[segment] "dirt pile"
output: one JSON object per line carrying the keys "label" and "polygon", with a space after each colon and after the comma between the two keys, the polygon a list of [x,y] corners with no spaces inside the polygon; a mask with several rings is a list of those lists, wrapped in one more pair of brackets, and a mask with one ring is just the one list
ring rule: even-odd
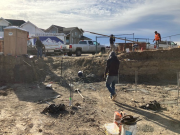
{"label": "dirt pile", "polygon": [[34,58],[35,59],[30,59],[24,56],[19,57],[7,56],[0,56],[0,74],[1,78],[0,81],[2,86],[5,83],[19,83],[32,82],[40,79],[41,78],[45,77],[44,70],[46,69],[43,67],[46,67],[44,62],[41,61],[37,62],[38,61]]}
{"label": "dirt pile", "polygon": [[[46,81],[51,81],[58,82],[66,78],[70,78],[74,81],[95,82],[104,81],[103,75],[106,65],[107,55],[96,55],[98,56],[75,57],[64,57],[62,65],[61,64],[62,57],[47,57],[43,59],[32,58],[32,59],[25,57],[19,57],[5,56],[7,57],[1,56],[0,59],[0,72],[1,78],[0,81],[2,86],[6,82],[12,83],[15,82],[19,83],[23,82]],[[118,59],[121,61],[120,66],[120,82],[128,82],[133,83],[135,79],[135,71],[139,72],[138,73],[138,83],[151,83],[155,82],[176,83],[177,74],[180,70],[180,62],[179,64],[180,56],[180,48],[176,49],[166,50],[150,51],[138,52],[126,53],[128,54],[123,53],[118,55]],[[80,79],[77,75],[77,71],[83,71],[83,78]],[[63,79],[61,76],[61,65],[62,67],[62,73]]]}
{"label": "dirt pile", "polygon": [[135,77],[135,71],[138,71],[138,81],[141,83],[147,82],[176,83],[177,76],[177,72],[179,72],[180,70],[180,66],[179,62],[180,58],[180,49],[178,48],[174,49],[168,50],[146,51],[140,52],[136,52],[125,54],[121,54],[117,57],[121,60],[120,73],[121,78],[120,76],[121,81],[126,81],[133,82]]}

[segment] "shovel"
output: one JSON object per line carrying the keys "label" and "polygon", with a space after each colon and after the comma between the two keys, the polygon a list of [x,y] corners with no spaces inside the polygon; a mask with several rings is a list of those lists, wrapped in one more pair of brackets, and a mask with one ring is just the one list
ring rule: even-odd
{"label": "shovel", "polygon": [[74,91],[77,92],[82,98],[84,101],[84,98],[80,92],[80,91],[81,90],[77,89]]}

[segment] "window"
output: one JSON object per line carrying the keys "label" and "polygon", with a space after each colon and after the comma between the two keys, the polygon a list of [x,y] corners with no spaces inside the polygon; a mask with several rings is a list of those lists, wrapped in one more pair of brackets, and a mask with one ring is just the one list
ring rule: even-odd
{"label": "window", "polygon": [[72,45],[73,43],[73,37],[72,39]]}
{"label": "window", "polygon": [[171,45],[175,45],[175,43],[173,42],[171,42]]}
{"label": "window", "polygon": [[98,46],[99,42],[98,44],[96,41],[93,41],[93,44],[96,45],[96,42]]}
{"label": "window", "polygon": [[80,41],[79,44],[87,44],[87,42],[85,41]]}
{"label": "window", "polygon": [[93,45],[93,42],[92,41],[88,41],[89,44],[92,45]]}
{"label": "window", "polygon": [[72,32],[72,36],[73,38],[73,34]]}
{"label": "window", "polygon": [[77,34],[77,32],[75,32],[75,37]]}
{"label": "window", "polygon": [[7,26],[0,26],[0,30],[1,32],[5,30],[3,29]]}
{"label": "window", "polygon": [[70,43],[68,38],[67,40],[66,38],[66,44],[69,44]]}

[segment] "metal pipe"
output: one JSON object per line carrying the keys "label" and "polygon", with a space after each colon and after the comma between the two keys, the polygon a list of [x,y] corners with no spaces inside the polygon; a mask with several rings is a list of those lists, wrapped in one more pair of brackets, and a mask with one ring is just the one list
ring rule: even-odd
{"label": "metal pipe", "polygon": [[178,104],[179,100],[179,72],[177,72],[177,85],[178,95],[177,102],[177,106],[179,103]]}
{"label": "metal pipe", "polygon": [[72,78],[70,78],[70,99],[69,97],[70,102],[70,106],[73,106],[73,89]]}
{"label": "metal pipe", "polygon": [[139,71],[135,70],[135,89],[137,92],[137,88],[138,76],[138,72]]}
{"label": "metal pipe", "polygon": [[61,65],[61,77],[62,75],[62,66],[63,62],[63,58],[62,56]]}
{"label": "metal pipe", "polygon": [[125,38],[125,47],[124,48],[126,52],[126,36]]}
{"label": "metal pipe", "polygon": [[133,34],[133,42],[134,40],[134,32]]}
{"label": "metal pipe", "polygon": [[[171,36],[169,36],[170,40],[170,44],[171,42]],[[171,43],[171,47],[172,49],[172,45]],[[167,42],[167,44],[168,44],[168,43]]]}
{"label": "metal pipe", "polygon": [[96,55],[97,53],[97,35],[96,37]]}

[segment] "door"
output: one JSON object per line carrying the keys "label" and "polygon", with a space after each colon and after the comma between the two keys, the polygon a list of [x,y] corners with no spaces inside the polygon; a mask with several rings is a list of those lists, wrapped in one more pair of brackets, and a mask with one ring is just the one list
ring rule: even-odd
{"label": "door", "polygon": [[89,45],[89,52],[91,53],[96,52],[96,45],[92,42],[94,41],[88,41]]}
{"label": "door", "polygon": [[97,52],[100,52],[101,51],[101,47],[98,42],[94,41],[93,42],[94,46],[95,44],[95,53],[96,51],[96,43],[97,45]]}
{"label": "door", "polygon": [[79,45],[78,47],[82,47],[82,52],[83,52],[87,53],[89,49],[89,44],[88,46],[87,41],[81,41],[80,40]]}

